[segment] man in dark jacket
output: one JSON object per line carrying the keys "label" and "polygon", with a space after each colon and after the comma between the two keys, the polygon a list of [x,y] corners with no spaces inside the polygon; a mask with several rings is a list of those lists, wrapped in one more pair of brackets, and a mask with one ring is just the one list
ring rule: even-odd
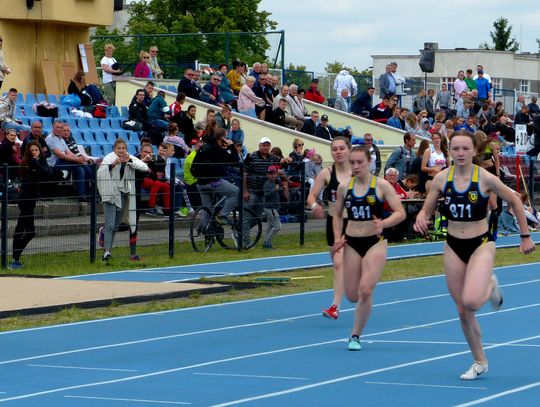
{"label": "man in dark jacket", "polygon": [[339,135],[337,131],[332,128],[329,124],[329,120],[327,115],[322,115],[320,123],[317,127],[316,130],[315,136],[316,136],[323,139],[329,140],[331,141],[335,137]]}
{"label": "man in dark jacket", "polygon": [[184,73],[184,78],[181,79],[177,88],[178,92],[182,92],[188,97],[195,99],[200,100],[200,90],[197,86],[193,80],[194,72],[192,68],[187,68]]}
{"label": "man in dark jacket", "polygon": [[197,137],[197,131],[195,130],[194,123],[196,115],[196,109],[197,109],[195,105],[189,105],[185,115],[180,118],[179,122],[177,122],[179,131],[184,134],[184,140],[188,146],[193,139]]}
{"label": "man in dark jacket", "polygon": [[148,107],[144,103],[146,93],[144,89],[137,89],[135,96],[135,100],[133,100],[129,106],[128,111],[128,119],[136,122],[140,124],[143,129],[148,129],[147,123],[148,119]]}
{"label": "man in dark jacket", "polygon": [[356,98],[351,107],[351,113],[357,115],[361,116],[366,117],[368,116],[372,109],[372,98],[375,90],[373,87],[369,87],[366,91]]}
{"label": "man in dark jacket", "polygon": [[319,118],[319,113],[316,111],[312,111],[311,114],[310,119],[305,121],[303,128],[302,126],[301,132],[312,135],[316,134],[317,123]]}
{"label": "man in dark jacket", "polygon": [[286,111],[287,102],[286,99],[280,99],[278,103],[278,107],[271,112],[269,116],[268,121],[277,125],[285,127],[286,125],[285,117]]}

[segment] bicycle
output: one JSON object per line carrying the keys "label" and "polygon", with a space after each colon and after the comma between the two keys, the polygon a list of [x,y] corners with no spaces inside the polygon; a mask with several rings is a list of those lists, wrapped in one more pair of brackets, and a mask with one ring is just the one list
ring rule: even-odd
{"label": "bicycle", "polygon": [[[226,197],[224,197],[215,203],[212,210],[205,207],[199,207],[195,212],[190,222],[190,240],[194,251],[208,252],[216,240],[223,249],[238,249],[241,226],[238,215],[239,211],[237,207],[231,214],[230,218],[231,222],[230,226],[220,224],[216,218]],[[262,234],[262,223],[255,213],[248,208],[244,208],[244,216],[249,216],[252,220],[249,232],[249,244],[242,248],[249,249],[255,246],[258,242]],[[224,229],[230,227],[230,233]]]}

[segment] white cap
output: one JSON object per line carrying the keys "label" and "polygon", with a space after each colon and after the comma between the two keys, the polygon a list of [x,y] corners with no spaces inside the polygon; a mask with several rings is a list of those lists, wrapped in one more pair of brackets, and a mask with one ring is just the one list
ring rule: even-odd
{"label": "white cap", "polygon": [[271,142],[270,138],[266,137],[262,137],[259,142],[259,144],[268,143],[272,144],[271,143]]}

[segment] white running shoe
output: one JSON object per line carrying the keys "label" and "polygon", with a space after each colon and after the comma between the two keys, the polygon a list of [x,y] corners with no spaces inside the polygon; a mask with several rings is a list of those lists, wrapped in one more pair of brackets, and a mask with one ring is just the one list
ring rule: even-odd
{"label": "white running shoe", "polygon": [[491,294],[489,299],[491,304],[491,306],[494,311],[499,311],[502,306],[504,298],[503,295],[502,290],[500,289],[497,277],[496,277],[494,273],[492,276],[492,280],[494,284],[494,287]]}
{"label": "white running shoe", "polygon": [[463,374],[460,377],[461,380],[476,380],[481,374],[486,373],[487,373],[488,369],[488,363],[483,364],[477,361],[475,361],[471,367]]}

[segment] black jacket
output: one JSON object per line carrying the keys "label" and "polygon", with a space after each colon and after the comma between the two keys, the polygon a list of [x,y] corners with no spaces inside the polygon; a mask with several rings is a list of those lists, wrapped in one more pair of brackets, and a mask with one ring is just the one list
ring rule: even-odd
{"label": "black jacket", "polygon": [[200,100],[200,90],[194,82],[190,79],[184,77],[184,78],[181,79],[177,88],[178,92],[182,92],[188,97],[195,99]]}
{"label": "black jacket", "polygon": [[225,178],[225,168],[227,163],[239,163],[239,158],[238,153],[233,143],[225,149],[216,144],[215,140],[208,140],[195,155],[192,166],[192,172],[195,165],[197,168],[197,174],[198,184],[202,185],[206,185],[221,179]]}

